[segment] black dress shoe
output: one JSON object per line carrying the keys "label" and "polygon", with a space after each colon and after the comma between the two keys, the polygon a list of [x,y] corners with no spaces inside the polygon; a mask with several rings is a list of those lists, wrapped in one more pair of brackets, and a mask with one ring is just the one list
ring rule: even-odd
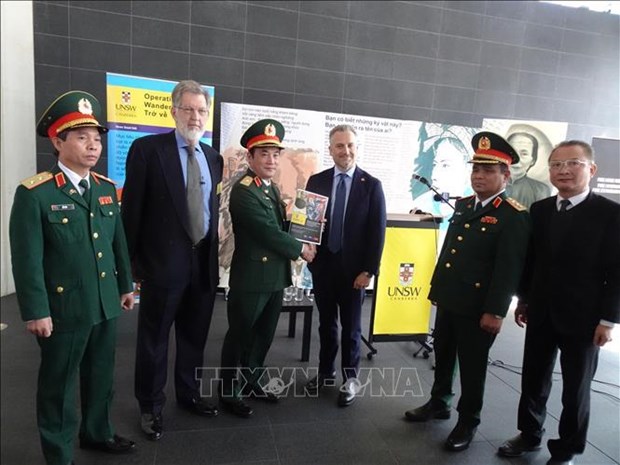
{"label": "black dress shoe", "polygon": [[476,427],[469,426],[463,423],[458,423],[458,421],[456,425],[448,437],[445,443],[445,448],[450,451],[462,451],[468,448],[476,432]]}
{"label": "black dress shoe", "polygon": [[280,397],[274,393],[269,391],[265,391],[263,387],[259,385],[251,385],[247,384],[242,391],[242,395],[270,403],[276,403],[280,401]]}
{"label": "black dress shoe", "polygon": [[244,418],[248,418],[254,414],[253,409],[241,399],[237,397],[220,397],[220,402],[223,408],[230,413],[237,416]]}
{"label": "black dress shoe", "polygon": [[134,441],[115,435],[111,438],[102,442],[97,442],[82,440],[80,440],[80,448],[87,449],[96,450],[112,454],[124,454],[134,452],[136,448]]}
{"label": "black dress shoe", "polygon": [[546,463],[546,465],[574,465],[574,463],[572,459],[566,460],[562,460],[554,459],[552,456]]}
{"label": "black dress shoe", "polygon": [[431,419],[450,419],[451,412],[449,408],[437,406],[433,401],[429,401],[420,407],[405,412],[405,417],[408,421],[415,422],[425,422]]}
{"label": "black dress shoe", "polygon": [[353,383],[354,379],[350,379],[341,386],[338,398],[337,405],[340,407],[346,407],[354,403],[358,389],[359,384],[354,382]]}
{"label": "black dress shoe", "polygon": [[319,374],[307,382],[305,386],[308,391],[316,391],[326,386],[334,386],[335,382],[336,374],[332,373],[333,374]]}
{"label": "black dress shoe", "polygon": [[337,403],[339,407],[346,407],[354,403],[356,397],[355,393],[346,391],[340,391],[339,394]]}
{"label": "black dress shoe", "polygon": [[202,399],[193,398],[188,400],[178,401],[179,406],[184,409],[192,413],[199,415],[213,417],[218,415],[217,407],[209,403]]}
{"label": "black dress shoe", "polygon": [[520,457],[527,453],[541,449],[540,440],[537,441],[524,438],[522,434],[520,434],[504,442],[498,449],[498,455],[505,457]]}
{"label": "black dress shoe", "polygon": [[144,433],[149,440],[154,441],[158,441],[163,435],[163,419],[161,413],[155,414],[146,413],[141,415],[141,428]]}

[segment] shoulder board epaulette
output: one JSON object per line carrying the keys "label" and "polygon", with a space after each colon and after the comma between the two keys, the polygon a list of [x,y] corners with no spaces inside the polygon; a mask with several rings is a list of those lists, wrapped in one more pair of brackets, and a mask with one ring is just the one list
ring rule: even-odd
{"label": "shoulder board epaulette", "polygon": [[253,178],[250,176],[246,176],[240,180],[239,183],[247,187],[253,182]]}
{"label": "shoulder board epaulette", "polygon": [[52,179],[53,179],[53,175],[50,171],[46,171],[35,175],[24,180],[20,182],[23,186],[29,189],[32,189]]}
{"label": "shoulder board epaulette", "polygon": [[108,182],[112,184],[116,185],[116,182],[113,180],[97,173],[91,171],[91,173],[94,177]]}
{"label": "shoulder board epaulette", "polygon": [[505,199],[508,204],[518,211],[523,211],[527,210],[527,208],[516,200],[510,197],[508,197]]}

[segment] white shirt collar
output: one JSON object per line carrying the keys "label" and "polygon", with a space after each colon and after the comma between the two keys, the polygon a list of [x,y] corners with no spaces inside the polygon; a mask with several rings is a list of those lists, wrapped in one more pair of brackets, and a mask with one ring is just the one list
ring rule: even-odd
{"label": "white shirt collar", "polygon": [[[589,186],[585,191],[581,193],[566,199],[570,201],[570,205],[567,208],[568,211],[586,199],[590,192]],[[558,194],[556,197],[556,207],[559,211],[560,207],[560,202],[565,199]]]}
{"label": "white shirt collar", "polygon": [[497,194],[493,195],[486,199],[487,200],[481,201],[476,195],[476,200],[475,204],[476,206],[479,201],[482,205],[482,207],[484,207],[490,203],[492,201],[498,196],[502,194],[505,190],[506,189],[501,189]]}
{"label": "white shirt collar", "polygon": [[84,178],[79,175],[70,169],[65,165],[62,162],[58,161],[58,165],[63,172],[64,172],[75,187],[82,193],[83,187],[79,186],[79,182],[83,179],[87,181],[89,187],[90,189],[90,173]]}

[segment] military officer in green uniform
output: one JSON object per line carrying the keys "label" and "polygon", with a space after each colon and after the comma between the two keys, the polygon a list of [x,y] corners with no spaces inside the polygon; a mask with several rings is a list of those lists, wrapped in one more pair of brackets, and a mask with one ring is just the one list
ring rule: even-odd
{"label": "military officer in green uniform", "polygon": [[[291,284],[290,261],[301,257],[308,261],[313,259],[316,247],[298,241],[285,231],[285,209],[279,191],[272,179],[277,170],[285,131],[281,123],[272,119],[264,119],[253,124],[242,136],[241,145],[247,149],[249,170],[232,186],[229,205],[235,242],[229,280],[230,289],[227,308],[229,327],[223,344],[221,359],[222,364],[220,398],[223,407],[230,412],[241,417],[249,417],[253,412],[252,408],[242,400],[243,395],[270,401],[277,401],[277,395],[261,388],[261,379],[265,357],[272,342],[282,305],[283,289]],[[241,364],[241,376],[237,379],[237,368]]]}
{"label": "military officer in green uniform", "polygon": [[505,195],[504,191],[510,175],[510,165],[519,161],[518,154],[502,137],[490,132],[480,132],[471,139],[475,153],[472,159],[471,184],[475,195],[458,201],[432,278],[429,298],[437,307],[434,335],[434,347],[436,355],[435,377],[430,401],[420,407],[406,412],[405,417],[411,421],[423,421],[449,418],[453,394],[452,386],[458,360],[461,383],[461,396],[457,408],[459,419],[444,445],[450,451],[461,451],[468,447],[480,422],[489,349],[500,329],[518,284],[524,263],[530,232],[530,219],[525,207]]}
{"label": "military officer in green uniform", "polygon": [[116,335],[116,320],[122,309],[130,310],[133,306],[131,274],[126,242],[113,181],[91,171],[99,159],[102,149],[101,137],[108,129],[99,123],[100,104],[93,95],[80,91],[72,91],[58,97],[44,113],[37,125],[37,135],[50,138],[59,162],[52,170],[38,174],[22,182],[16,191],[10,219],[10,240],[13,272],[20,311],[28,331],[37,337],[41,355],[37,394],[37,418],[43,452],[47,465],[73,465],[73,444],[79,427],[75,402],[78,373],[80,381],[81,421],[79,428],[80,447],[112,453],[125,453],[135,450],[134,442],[116,435],[110,420]]}

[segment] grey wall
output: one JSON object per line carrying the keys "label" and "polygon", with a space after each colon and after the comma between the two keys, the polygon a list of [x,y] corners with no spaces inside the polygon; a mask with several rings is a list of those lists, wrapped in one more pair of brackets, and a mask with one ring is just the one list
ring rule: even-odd
{"label": "grey wall", "polygon": [[[105,100],[105,71],[172,80],[191,79],[216,86],[215,147],[219,145],[219,102],[229,102],[287,107],[403,119],[450,123],[478,127],[486,117],[567,121],[570,138],[619,137],[619,16],[535,2],[517,1],[431,1],[399,2],[313,1],[217,2],[195,1],[34,1],[36,105],[37,117],[57,94],[72,89],[86,90]],[[41,139],[38,148],[38,169],[48,169],[54,161],[49,144]],[[108,163],[103,159],[98,169],[105,172]]]}

